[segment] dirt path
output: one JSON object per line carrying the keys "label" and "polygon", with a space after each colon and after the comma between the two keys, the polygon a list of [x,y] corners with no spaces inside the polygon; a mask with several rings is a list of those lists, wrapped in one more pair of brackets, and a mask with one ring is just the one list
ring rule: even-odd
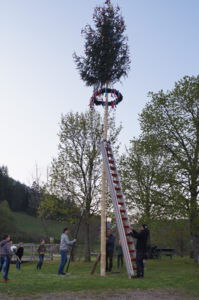
{"label": "dirt path", "polygon": [[42,294],[30,295],[18,298],[19,297],[10,297],[1,294],[0,297],[1,300],[38,300],[36,299],[43,300],[83,300],[81,299],[90,300],[195,300],[199,299],[199,297],[193,297],[189,295],[178,292],[174,290],[163,289],[159,290],[155,289],[156,290],[136,290],[120,292],[108,292],[104,293],[98,292],[68,292],[52,294]]}

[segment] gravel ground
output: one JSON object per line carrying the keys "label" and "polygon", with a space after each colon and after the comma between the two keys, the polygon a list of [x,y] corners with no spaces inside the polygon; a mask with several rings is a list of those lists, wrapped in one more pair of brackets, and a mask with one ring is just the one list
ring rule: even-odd
{"label": "gravel ground", "polygon": [[178,292],[174,290],[163,289],[159,290],[155,289],[156,290],[136,290],[120,292],[108,292],[104,293],[98,292],[70,292],[47,294],[41,294],[31,295],[20,297],[9,297],[5,295],[0,294],[0,299],[3,300],[38,300],[36,299],[43,300],[81,300],[79,299],[94,300],[94,299],[98,300],[102,299],[103,300],[194,300],[199,299],[199,297],[193,297],[189,295]]}

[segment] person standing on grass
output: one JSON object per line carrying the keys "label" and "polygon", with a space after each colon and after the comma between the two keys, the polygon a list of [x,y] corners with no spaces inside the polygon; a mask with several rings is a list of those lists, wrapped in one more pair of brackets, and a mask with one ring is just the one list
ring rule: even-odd
{"label": "person standing on grass", "polygon": [[10,248],[11,247],[10,242],[10,237],[9,235],[5,235],[0,243],[0,260],[1,262],[0,267],[0,271],[3,271],[3,282],[6,283],[8,282],[8,276],[9,268],[12,252]]}
{"label": "person standing on grass", "polygon": [[76,242],[76,239],[70,241],[68,237],[69,231],[69,229],[64,227],[63,232],[61,235],[60,244],[60,251],[61,259],[60,264],[58,270],[58,275],[65,275],[64,270],[64,268],[67,262],[67,255],[69,248],[69,246]]}
{"label": "person standing on grass", "polygon": [[132,234],[132,237],[137,239],[136,248],[136,260],[137,270],[137,274],[136,278],[143,278],[144,276],[144,265],[143,261],[146,255],[147,247],[147,243],[149,236],[149,232],[148,228],[146,224],[142,224],[140,228],[140,231],[138,232],[132,229],[131,236]]}
{"label": "person standing on grass", "polygon": [[22,261],[22,257],[24,253],[24,248],[23,243],[19,243],[19,245],[15,254],[16,254],[17,259],[16,262],[16,269],[19,270],[20,270]]}
{"label": "person standing on grass", "polygon": [[37,267],[37,271],[39,268],[40,270],[43,264],[45,253],[46,252],[45,241],[43,238],[40,243],[40,245],[37,250],[37,251],[39,255],[39,259],[36,269]]}
{"label": "person standing on grass", "polygon": [[117,260],[117,267],[118,269],[123,266],[123,252],[121,244],[121,243],[120,239],[118,245],[116,245]]}
{"label": "person standing on grass", "polygon": [[115,238],[112,233],[111,229],[109,229],[107,230],[106,245],[106,270],[107,272],[111,272],[112,271],[113,263],[114,246],[115,242]]}

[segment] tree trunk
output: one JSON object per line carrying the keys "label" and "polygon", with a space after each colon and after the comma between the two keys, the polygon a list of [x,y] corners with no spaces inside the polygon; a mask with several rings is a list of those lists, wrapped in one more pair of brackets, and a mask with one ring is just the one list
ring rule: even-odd
{"label": "tree trunk", "polygon": [[198,261],[199,253],[199,218],[197,200],[197,186],[196,184],[192,184],[191,191],[191,204],[190,223],[190,230],[192,242],[192,248],[193,258],[197,261]]}
{"label": "tree trunk", "polygon": [[86,218],[85,223],[85,246],[84,250],[85,250],[84,256],[84,260],[87,262],[90,262],[91,260],[90,245],[90,227],[89,220],[90,219]]}

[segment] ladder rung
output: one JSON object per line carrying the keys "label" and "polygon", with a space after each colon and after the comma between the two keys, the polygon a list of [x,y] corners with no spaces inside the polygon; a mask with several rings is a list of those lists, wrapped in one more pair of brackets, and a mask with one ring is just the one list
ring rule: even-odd
{"label": "ladder rung", "polygon": [[117,180],[113,180],[113,183],[118,184],[119,184],[119,181]]}
{"label": "ladder rung", "polygon": [[114,164],[114,160],[109,160],[110,165],[111,164]]}
{"label": "ladder rung", "polygon": [[114,177],[117,177],[117,174],[113,173],[110,174]]}
{"label": "ladder rung", "polygon": [[130,261],[136,261],[136,258],[134,257],[130,259],[132,260]]}
{"label": "ladder rung", "polygon": [[116,167],[113,166],[109,168],[112,170],[116,170]]}
{"label": "ladder rung", "polygon": [[114,158],[113,150],[112,150],[110,142],[104,140],[100,147],[102,153],[103,161],[104,165],[106,168],[107,177],[110,191],[115,210],[117,223],[119,231],[120,239],[122,242],[122,246],[124,246],[124,256],[127,269],[128,276],[129,278],[133,277],[134,272],[133,269],[134,269],[136,252],[134,245],[134,241],[130,238],[131,234],[131,229],[130,224],[128,221],[128,217],[126,208],[125,203],[125,197],[123,193],[122,188],[120,181],[120,177],[117,168],[117,164]]}
{"label": "ladder rung", "polygon": [[118,194],[117,193],[117,198],[122,198],[123,196],[124,195]]}
{"label": "ladder rung", "polygon": [[119,187],[115,187],[116,192],[117,191],[121,191],[121,188]]}

